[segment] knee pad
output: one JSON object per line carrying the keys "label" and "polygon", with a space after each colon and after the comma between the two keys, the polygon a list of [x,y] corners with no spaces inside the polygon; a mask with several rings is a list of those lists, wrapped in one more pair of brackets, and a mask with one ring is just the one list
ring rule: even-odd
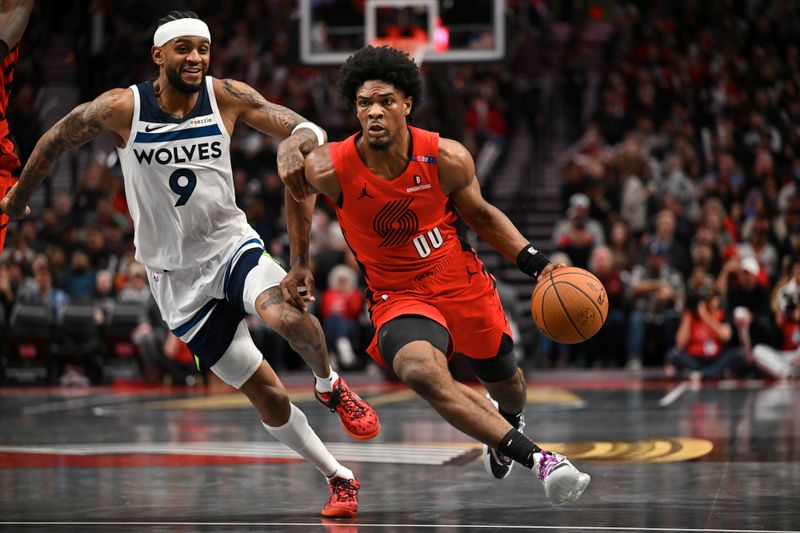
{"label": "knee pad", "polygon": [[466,358],[475,374],[482,382],[493,383],[503,381],[509,379],[516,374],[518,367],[513,354],[513,341],[508,335],[504,333],[496,356],[488,359],[480,359]]}
{"label": "knee pad", "polygon": [[253,342],[245,321],[241,321],[238,326],[233,338],[227,349],[217,362],[211,367],[212,371],[226,383],[238,389],[255,373],[263,360],[263,356]]}

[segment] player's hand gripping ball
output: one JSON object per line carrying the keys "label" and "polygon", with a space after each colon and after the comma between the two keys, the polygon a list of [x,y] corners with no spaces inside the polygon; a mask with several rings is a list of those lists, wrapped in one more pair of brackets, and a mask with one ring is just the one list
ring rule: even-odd
{"label": "player's hand gripping ball", "polygon": [[591,272],[575,267],[567,267],[551,271],[539,278],[532,295],[531,310],[534,321],[539,329],[553,341],[564,344],[575,344],[587,340],[597,333],[604,323],[608,313],[608,299],[603,285]]}

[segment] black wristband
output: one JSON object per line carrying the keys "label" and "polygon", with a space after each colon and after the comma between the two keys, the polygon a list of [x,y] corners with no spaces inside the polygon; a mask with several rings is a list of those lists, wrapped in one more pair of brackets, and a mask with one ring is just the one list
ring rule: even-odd
{"label": "black wristband", "polygon": [[541,272],[551,261],[547,255],[537,250],[533,245],[529,243],[519,253],[517,257],[517,267],[524,273],[536,280]]}
{"label": "black wristband", "polygon": [[10,50],[10,49],[7,43],[1,39],[0,40],[0,62],[4,61]]}

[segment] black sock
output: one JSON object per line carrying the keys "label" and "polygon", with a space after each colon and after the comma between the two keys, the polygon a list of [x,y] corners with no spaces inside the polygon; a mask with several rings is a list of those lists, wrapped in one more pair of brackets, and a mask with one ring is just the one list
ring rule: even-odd
{"label": "black sock", "polygon": [[533,468],[534,464],[534,453],[541,451],[541,448],[534,443],[527,437],[515,429],[511,429],[502,439],[496,451],[512,459],[529,468]]}
{"label": "black sock", "polygon": [[498,410],[501,415],[507,421],[516,429],[520,429],[519,428],[522,418],[522,412],[515,414],[509,413],[505,411],[501,408],[498,408]]}

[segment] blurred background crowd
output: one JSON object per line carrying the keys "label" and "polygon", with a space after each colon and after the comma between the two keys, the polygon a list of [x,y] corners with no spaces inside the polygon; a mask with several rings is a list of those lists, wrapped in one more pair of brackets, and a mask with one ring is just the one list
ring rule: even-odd
{"label": "blurred background crowd", "polygon": [[[485,195],[508,213],[526,235],[548,235],[533,242],[562,261],[593,271],[607,287],[611,312],[597,337],[579,346],[556,345],[536,332],[526,307],[532,286],[476,243],[495,275],[518,341],[517,356],[524,367],[625,367],[635,373],[649,367],[698,379],[730,375],[792,377],[800,339],[800,8],[792,1],[556,2],[507,2],[507,58],[493,63],[423,64],[427,88],[412,122],[463,142],[473,152]],[[7,381],[43,380],[76,386],[127,378],[192,385],[199,378],[190,352],[164,327],[150,295],[144,268],[133,259],[132,227],[112,140],[94,142],[59,164],[60,178],[47,182],[31,217],[11,226],[0,264],[1,367]],[[43,129],[62,116],[56,97],[70,86],[79,101],[156,76],[149,54],[155,22],[166,10],[159,2],[99,1],[37,4],[23,40],[8,118],[24,163]],[[324,127],[332,140],[340,140],[359,129],[351,108],[337,94],[335,67],[310,67],[299,63],[296,1],[240,2],[190,2],[213,31],[211,75],[245,80],[270,100],[289,107]],[[364,349],[373,335],[361,290],[365,285],[328,204],[320,201],[313,220],[312,250],[318,295],[314,312],[320,317],[338,367],[363,368],[369,364]],[[275,258],[289,259],[283,212],[283,190],[275,165],[277,142],[240,125],[231,140],[237,201]],[[250,325],[260,349],[278,371],[302,366],[282,339],[255,321]],[[556,210],[532,223],[514,200],[542,185],[557,187]],[[519,179],[520,156],[531,163],[526,179]],[[44,375],[32,371],[34,360],[47,361]]]}

